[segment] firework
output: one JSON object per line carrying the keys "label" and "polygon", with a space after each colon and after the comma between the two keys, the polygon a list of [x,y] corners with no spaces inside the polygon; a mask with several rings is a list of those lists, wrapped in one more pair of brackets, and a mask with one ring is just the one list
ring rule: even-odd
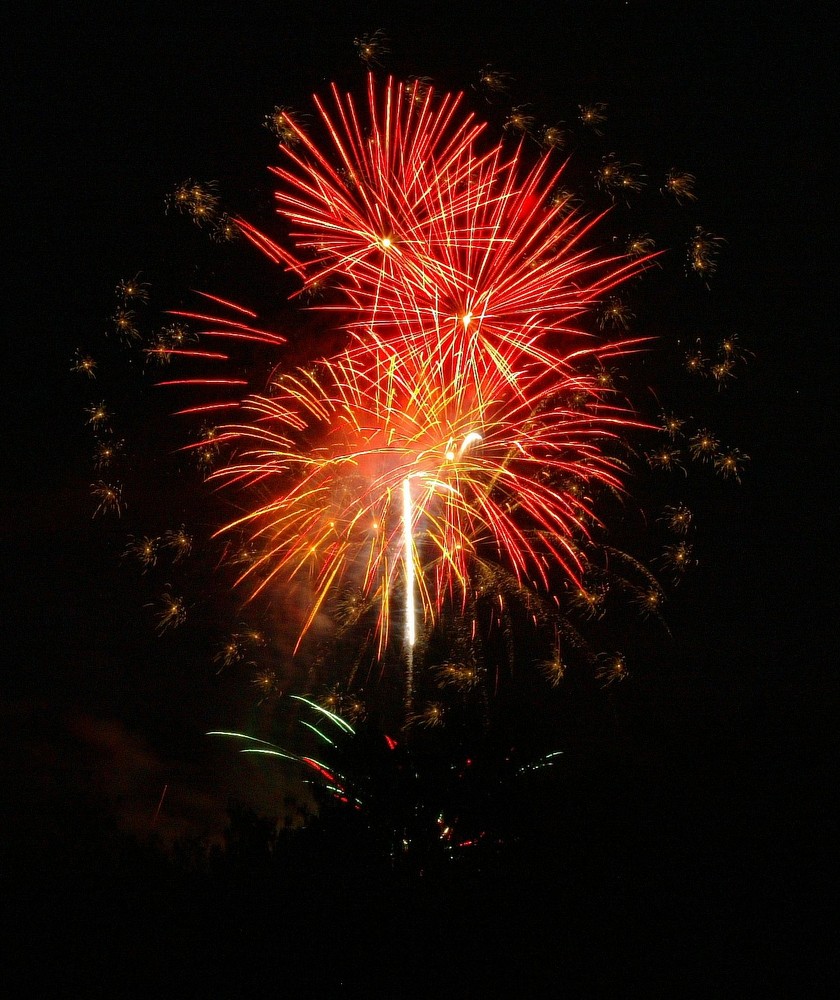
{"label": "firework", "polygon": [[141,338],[141,334],[137,326],[136,319],[136,315],[134,311],[126,308],[118,308],[110,319],[114,329],[123,343],[128,344],[135,342]]}
{"label": "firework", "polygon": [[264,123],[265,127],[271,131],[280,142],[293,144],[297,141],[295,132],[293,128],[290,124],[288,116],[290,112],[289,108],[282,106],[275,106],[272,112],[265,116]]}
{"label": "firework", "polygon": [[361,61],[368,66],[381,65],[381,59],[390,52],[389,41],[382,28],[370,33],[368,33],[354,39],[354,45]]}
{"label": "firework", "polygon": [[705,280],[709,278],[717,271],[717,262],[724,238],[705,230],[701,226],[697,226],[688,246],[688,261],[692,270]]}
{"label": "firework", "polygon": [[93,463],[96,470],[101,471],[109,467],[122,450],[123,446],[123,441],[111,438],[97,440],[94,449],[94,458]]}
{"label": "firework", "polygon": [[111,418],[111,414],[104,401],[97,404],[92,405],[86,408],[86,412],[88,417],[87,423],[96,430],[101,430],[107,428]]}
{"label": "firework", "polygon": [[[531,132],[535,123],[535,116],[525,113],[526,104],[512,108],[504,123],[504,129],[511,132],[523,134]],[[550,145],[559,146],[560,144],[558,133],[552,133],[558,141]]]}
{"label": "firework", "polygon": [[156,616],[157,620],[157,630],[160,635],[170,630],[180,627],[187,619],[187,608],[183,598],[172,594],[168,589],[161,597],[158,611]]}
{"label": "firework", "polygon": [[596,134],[601,135],[603,134],[599,127],[607,120],[606,110],[608,106],[603,102],[595,102],[593,103],[579,106],[579,120]]}
{"label": "firework", "polygon": [[181,213],[188,214],[197,225],[201,226],[215,222],[219,205],[219,198],[217,192],[218,185],[216,181],[200,182],[187,179],[176,186],[174,190],[167,196],[166,203],[167,210],[171,208]]}
{"label": "firework", "polygon": [[160,545],[160,538],[146,536],[138,538],[131,536],[124,552],[124,557],[130,557],[137,561],[142,567],[144,572],[156,564]]}
{"label": "firework", "polygon": [[650,256],[654,251],[656,247],[656,242],[647,232],[629,237],[626,244],[625,251],[631,258],[640,258]]}
{"label": "firework", "polygon": [[497,69],[488,63],[479,73],[479,85],[486,93],[495,95],[505,93],[509,88],[510,83],[512,79],[511,74]]}
{"label": "firework", "polygon": [[147,303],[149,298],[149,284],[140,280],[142,276],[138,273],[132,278],[121,279],[116,286],[116,295],[123,304],[127,304],[131,302]]}
{"label": "firework", "polygon": [[97,363],[94,358],[80,350],[76,350],[71,368],[73,372],[86,375],[90,379],[95,379]]}
{"label": "firework", "polygon": [[93,513],[93,517],[103,514],[115,514],[119,517],[125,508],[122,496],[122,485],[118,483],[107,483],[101,480],[91,486],[91,495],[99,502]]}
{"label": "firework", "polygon": [[547,149],[562,149],[566,147],[570,140],[569,133],[560,125],[548,125],[542,128],[540,135],[540,143]]}
{"label": "firework", "polygon": [[670,531],[678,535],[686,535],[691,525],[693,518],[693,514],[691,510],[683,504],[678,504],[673,506],[667,506],[661,515],[660,520],[665,523]]}
{"label": "firework", "polygon": [[638,193],[644,187],[644,178],[639,174],[639,164],[622,164],[616,157],[614,153],[603,158],[601,166],[595,173],[596,186],[601,190],[609,194],[614,198],[620,194],[626,195],[631,192]]}
{"label": "firework", "polygon": [[698,200],[694,190],[696,178],[692,173],[671,169],[666,176],[663,192],[670,194],[680,203]]}
{"label": "firework", "polygon": [[[527,585],[550,590],[553,565],[577,581],[584,566],[576,542],[596,519],[588,499],[559,485],[568,480],[620,490],[623,464],[617,456],[623,430],[640,425],[630,407],[617,398],[607,360],[635,348],[633,343],[593,343],[575,322],[640,265],[624,257],[598,256],[580,245],[591,226],[549,202],[559,176],[544,154],[528,169],[501,145],[477,148],[482,129],[451,94],[406,101],[393,81],[380,94],[371,79],[366,124],[352,98],[333,91],[334,110],[317,104],[333,150],[329,156],[288,116],[297,142],[283,144],[287,164],[276,169],[278,207],[291,229],[291,250],[243,223],[242,228],[256,245],[310,284],[326,280],[346,313],[347,349],[310,367],[274,373],[268,392],[248,396],[239,407],[244,419],[220,425],[213,442],[197,442],[198,456],[214,460],[220,443],[229,459],[210,476],[248,489],[259,501],[226,529],[249,529],[262,552],[244,573],[258,593],[274,580],[306,580],[313,597],[300,633],[305,633],[331,595],[350,584],[379,605],[380,653],[387,642],[395,599],[400,593],[406,616],[406,644],[413,647],[416,634],[414,600],[424,620],[433,620],[447,601],[467,605],[477,561],[491,554]],[[218,318],[213,334],[239,338],[242,326]],[[613,311],[626,321],[628,313],[610,299]]]}
{"label": "firework", "polygon": [[169,529],[163,534],[162,544],[173,552],[172,560],[177,563],[188,556],[191,553],[193,542],[192,536],[187,532],[183,524],[177,529]]}
{"label": "firework", "polygon": [[[568,141],[559,125],[537,131],[525,104],[512,108],[496,141],[458,95],[437,92],[427,78],[378,82],[370,75],[365,100],[332,89],[310,118],[278,105],[265,121],[278,140],[276,232],[221,213],[215,185],[183,181],[167,202],[222,240],[241,235],[300,282],[296,296],[324,318],[324,340],[279,337],[244,307],[202,292],[203,307],[178,311],[140,346],[147,369],[191,398],[178,412],[204,422],[184,451],[208,482],[233,493],[238,514],[215,532],[247,598],[283,606],[291,638],[321,682],[333,648],[347,650],[347,677],[323,696],[323,705],[359,719],[367,709],[351,690],[372,681],[369,651],[381,660],[403,659],[407,692],[405,714],[416,738],[458,715],[435,696],[457,700],[499,685],[499,664],[514,662],[515,631],[529,620],[540,635],[543,674],[556,687],[579,658],[607,685],[628,676],[623,654],[598,654],[588,635],[622,598],[642,617],[659,619],[665,592],[647,569],[605,545],[613,504],[641,456],[654,470],[681,470],[688,455],[723,477],[738,479],[747,457],[667,411],[656,428],[638,414],[624,357],[648,346],[627,333],[635,317],[622,284],[655,263],[655,243],[648,233],[599,238],[599,217],[584,217],[554,152]],[[218,634],[214,660],[218,670],[243,663],[263,701],[281,694],[281,679],[272,667],[255,663],[244,628],[227,628]],[[185,560],[195,543],[183,526],[154,538],[138,529],[124,550],[144,567]],[[695,561],[688,537],[691,515],[675,507],[662,517],[675,543],[659,549],[663,574],[678,582]],[[720,388],[744,355],[732,335],[707,359],[699,340],[684,366]],[[601,160],[595,183],[615,200],[642,187],[640,168],[611,154]],[[147,298],[137,277],[120,282],[114,324],[127,343],[140,337],[132,307]],[[173,630],[187,618],[183,581],[174,576],[156,607],[158,632]],[[689,255],[693,271],[709,276],[722,240],[698,228]],[[102,403],[87,410],[100,450],[111,440],[108,411]],[[121,487],[94,485],[98,513],[121,512]],[[605,119],[605,104],[581,108],[581,121],[595,131]],[[504,75],[486,68],[481,85],[489,95],[504,90]],[[386,50],[362,46],[385,41],[377,34],[356,41],[367,62]],[[665,443],[650,450],[637,439],[658,428]]]}
{"label": "firework", "polygon": [[705,429],[701,429],[689,440],[689,446],[692,458],[704,462],[713,462],[719,451],[719,441],[713,433]]}
{"label": "firework", "polygon": [[724,478],[731,478],[739,482],[741,474],[746,464],[749,460],[749,457],[736,448],[728,448],[717,456],[714,461],[714,467],[717,473]]}

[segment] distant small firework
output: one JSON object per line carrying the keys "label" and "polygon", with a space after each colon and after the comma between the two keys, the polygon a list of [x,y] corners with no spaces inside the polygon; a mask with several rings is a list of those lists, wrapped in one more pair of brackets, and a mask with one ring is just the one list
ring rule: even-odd
{"label": "distant small firework", "polygon": [[90,379],[95,379],[97,363],[93,357],[84,353],[80,349],[76,351],[71,369],[74,372],[85,375]]}
{"label": "distant small firework", "polygon": [[187,179],[176,186],[166,199],[166,208],[189,215],[197,225],[202,226],[215,222],[219,206],[218,185],[216,181],[199,182]]}
{"label": "distant small firework", "polygon": [[91,492],[98,504],[94,511],[93,516],[108,514],[113,514],[119,517],[125,508],[122,496],[122,485],[118,483],[107,483],[103,481],[99,481],[91,486]]}
{"label": "distant small firework", "polygon": [[369,67],[376,65],[381,65],[382,58],[390,52],[390,43],[385,33],[381,28],[375,31],[361,36],[354,39],[354,45],[362,62]]}
{"label": "distant small firework", "polygon": [[602,135],[601,126],[606,122],[607,118],[606,111],[608,106],[603,102],[595,102],[588,104],[579,106],[579,119],[585,126],[589,128],[598,135]]}
{"label": "distant small firework", "polygon": [[687,172],[671,169],[667,174],[663,190],[674,197],[680,203],[687,201],[697,201],[697,196],[694,191],[696,180],[695,175]]}

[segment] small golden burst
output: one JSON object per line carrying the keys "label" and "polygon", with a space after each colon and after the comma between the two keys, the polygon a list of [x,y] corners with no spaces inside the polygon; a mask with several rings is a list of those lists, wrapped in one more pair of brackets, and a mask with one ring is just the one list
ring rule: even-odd
{"label": "small golden burst", "polygon": [[665,546],[662,553],[661,561],[670,572],[675,584],[695,563],[693,546],[687,542],[682,541],[677,543]]}
{"label": "small golden burst", "polygon": [[649,255],[655,250],[655,240],[648,234],[644,233],[628,237],[625,249],[626,254],[634,259],[639,259]]}
{"label": "small golden burst", "polygon": [[598,135],[604,134],[599,128],[607,119],[606,112],[607,108],[607,104],[603,102],[594,102],[586,105],[579,105],[579,119],[585,126],[589,128]]}
{"label": "small golden burst", "polygon": [[597,657],[596,666],[596,676],[602,685],[606,687],[626,680],[629,675],[626,658],[623,653],[615,652],[613,653],[602,653]]}
{"label": "small golden burst", "polygon": [[79,350],[77,350],[71,367],[71,371],[85,375],[91,379],[95,379],[97,363],[93,357],[83,353]]}
{"label": "small golden burst", "polygon": [[701,462],[709,463],[713,461],[719,450],[720,443],[717,437],[712,433],[705,429],[700,429],[689,441],[689,447],[692,458]]}
{"label": "small golden burst", "polygon": [[142,536],[138,538],[130,536],[122,557],[130,557],[137,561],[143,568],[143,572],[156,565],[157,561],[160,538],[149,536]]}
{"label": "small golden burst", "polygon": [[545,125],[541,131],[539,140],[542,146],[547,149],[564,149],[569,143],[569,134],[567,130],[560,125]]}
{"label": "small golden burst", "polygon": [[746,464],[749,460],[749,456],[743,453],[738,448],[729,448],[724,451],[715,459],[714,466],[715,470],[722,478],[733,479],[740,483],[742,473]]}
{"label": "small golden burst", "polygon": [[85,410],[88,416],[87,423],[97,430],[107,427],[110,421],[111,417],[110,413],[104,401],[97,404],[92,405]]}
{"label": "small golden burst", "polygon": [[666,524],[670,531],[678,535],[683,535],[687,534],[693,519],[693,513],[685,504],[678,504],[665,507],[662,514],[659,519]]}
{"label": "small golden burst", "polygon": [[667,174],[664,183],[663,192],[672,195],[678,203],[697,200],[697,196],[694,191],[696,176],[690,173],[672,168]]}
{"label": "small golden burst", "polygon": [[609,298],[601,310],[598,320],[599,328],[603,330],[608,328],[624,330],[628,330],[634,314],[626,303],[618,297],[614,296]]}
{"label": "small golden burst", "polygon": [[479,83],[482,89],[491,94],[499,94],[507,92],[512,77],[509,73],[495,69],[492,65],[488,64],[479,71]]}
{"label": "small golden burst", "polygon": [[651,468],[667,471],[672,471],[676,469],[684,470],[682,462],[682,455],[679,449],[663,446],[646,454],[646,458]]}
{"label": "small golden burst", "polygon": [[156,616],[157,620],[156,631],[161,635],[170,630],[180,627],[187,620],[187,610],[183,598],[174,595],[167,589],[160,599],[160,608]]}
{"label": "small golden burst", "polygon": [[115,330],[120,338],[125,343],[129,343],[140,339],[141,334],[136,323],[136,314],[131,310],[124,308],[118,308],[112,316],[111,321]]}
{"label": "small golden burst", "polygon": [[140,280],[141,276],[138,272],[133,278],[121,279],[116,286],[116,296],[125,304],[132,302],[137,302],[144,303],[148,302],[149,296],[149,284]]}
{"label": "small golden burst", "polygon": [[296,145],[299,141],[298,133],[294,124],[294,116],[292,111],[289,107],[275,105],[271,113],[267,114],[264,119],[264,126],[271,131],[282,144],[289,146]]}
{"label": "small golden burst", "polygon": [[445,717],[445,710],[443,706],[440,702],[432,701],[427,703],[417,712],[411,715],[408,720],[408,725],[424,728],[436,728],[443,725]]}
{"label": "small golden burst", "polygon": [[213,222],[217,214],[219,203],[219,198],[217,192],[218,185],[216,181],[199,182],[187,179],[176,186],[166,199],[166,208],[175,210],[181,213],[190,215],[195,223],[200,226]]}
{"label": "small golden burst", "polygon": [[103,481],[99,481],[91,486],[92,496],[99,502],[94,512],[93,516],[111,513],[119,517],[125,508],[122,496],[122,484],[110,484]]}
{"label": "small golden burst", "polygon": [[382,28],[373,32],[364,34],[354,39],[354,45],[362,62],[369,67],[381,64],[381,58],[390,52],[389,41]]}
{"label": "small golden burst", "polygon": [[123,442],[112,438],[105,438],[97,440],[94,450],[94,466],[98,472],[109,467],[123,448]]}
{"label": "small golden burst", "polygon": [[661,589],[654,585],[645,589],[638,591],[635,598],[635,602],[639,608],[643,617],[647,618],[658,615],[664,601],[664,595]]}
{"label": "small golden burst", "polygon": [[705,376],[708,371],[708,360],[703,353],[701,349],[696,349],[688,352],[685,356],[684,363],[685,369],[691,374]]}
{"label": "small golden burst", "polygon": [[165,531],[162,540],[165,547],[169,548],[173,552],[172,561],[176,563],[187,557],[192,552],[193,539],[191,535],[187,532],[183,524],[177,529],[169,529]]}
{"label": "small golden burst", "polygon": [[505,121],[503,126],[506,131],[517,132],[522,134],[530,132],[534,126],[535,120],[534,116],[530,115],[525,112],[526,105],[521,105],[512,108]]}
{"label": "small golden burst", "polygon": [[670,439],[674,440],[681,435],[682,429],[686,421],[673,413],[663,413],[660,418],[663,430],[667,433]]}
{"label": "small golden burst", "polygon": [[688,260],[692,270],[705,279],[710,277],[717,271],[717,261],[721,247],[725,239],[697,226],[688,245]]}
{"label": "small golden burst", "polygon": [[539,668],[541,672],[550,686],[555,688],[559,686],[567,675],[567,665],[559,650],[556,650],[550,658],[540,663]]}

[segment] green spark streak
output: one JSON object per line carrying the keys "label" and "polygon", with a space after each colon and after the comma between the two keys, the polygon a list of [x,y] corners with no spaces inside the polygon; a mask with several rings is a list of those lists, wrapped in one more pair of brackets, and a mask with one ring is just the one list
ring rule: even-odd
{"label": "green spark streak", "polygon": [[328,718],[336,725],[351,735],[355,735],[355,731],[352,726],[339,716],[333,713],[314,702],[302,696],[294,695],[289,696],[294,700],[298,700]]}
{"label": "green spark streak", "polygon": [[336,746],[335,742],[330,739],[320,730],[315,726],[303,720],[299,720],[301,724],[312,731],[326,742],[332,746]]}
{"label": "green spark streak", "polygon": [[300,758],[296,755],[288,754],[278,750],[255,748],[247,748],[239,751],[241,753],[258,754],[275,756],[294,761],[299,762]]}

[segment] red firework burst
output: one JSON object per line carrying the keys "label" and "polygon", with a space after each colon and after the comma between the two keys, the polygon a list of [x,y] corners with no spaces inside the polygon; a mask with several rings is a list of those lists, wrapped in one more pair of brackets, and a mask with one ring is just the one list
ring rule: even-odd
{"label": "red firework burst", "polygon": [[[316,102],[329,139],[326,152],[287,115],[297,141],[281,146],[287,163],[276,170],[278,211],[289,227],[288,249],[241,220],[239,226],[262,251],[300,276],[306,287],[330,285],[334,300],[322,308],[342,311],[346,348],[309,368],[275,372],[266,390],[217,407],[237,406],[240,417],[221,427],[216,440],[229,446],[230,459],[213,477],[244,488],[247,512],[223,530],[247,526],[260,550],[245,572],[257,592],[273,580],[305,579],[312,596],[301,634],[305,633],[330,595],[351,584],[379,604],[380,651],[387,641],[394,595],[402,587],[410,610],[416,588],[427,620],[450,601],[465,605],[475,586],[473,568],[487,559],[500,562],[525,585],[549,591],[554,571],[579,582],[594,516],[593,490],[622,488],[621,437],[638,423],[632,409],[596,371],[607,359],[634,350],[639,342],[603,342],[582,321],[613,287],[644,267],[645,259],[599,255],[584,243],[594,224],[551,203],[560,172],[545,153],[527,167],[521,150],[490,143],[480,150],[483,129],[456,97],[425,90],[409,96],[392,80],[380,94],[371,76],[365,116],[333,87],[333,109]],[[204,335],[282,342],[252,325],[254,316],[234,306],[235,319],[188,314],[209,324]]]}

